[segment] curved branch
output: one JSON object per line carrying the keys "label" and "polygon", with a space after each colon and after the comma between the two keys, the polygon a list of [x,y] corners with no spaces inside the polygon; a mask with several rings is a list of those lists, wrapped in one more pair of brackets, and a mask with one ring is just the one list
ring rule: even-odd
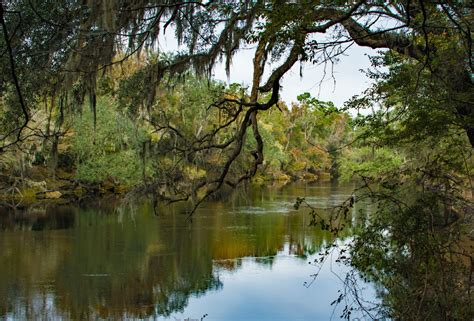
{"label": "curved branch", "polygon": [[23,130],[27,127],[29,120],[29,115],[27,107],[25,102],[23,96],[19,82],[16,72],[16,68],[15,64],[13,51],[11,45],[5,20],[4,15],[5,11],[3,5],[3,1],[0,1],[0,20],[3,31],[4,40],[5,40],[9,57],[12,78],[18,97],[20,106],[24,117],[24,121],[18,130],[17,137],[15,141],[5,146],[0,147],[0,152],[4,150],[8,146],[15,144],[21,141],[21,135]]}

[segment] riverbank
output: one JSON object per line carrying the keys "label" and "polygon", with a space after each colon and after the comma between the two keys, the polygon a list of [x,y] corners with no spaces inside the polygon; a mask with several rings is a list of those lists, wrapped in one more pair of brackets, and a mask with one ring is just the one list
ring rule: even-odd
{"label": "riverbank", "polygon": [[[122,196],[133,190],[136,186],[130,185],[128,186],[110,179],[96,183],[86,182],[76,179],[74,171],[68,171],[60,168],[53,173],[47,166],[41,165],[36,165],[27,169],[20,175],[16,175],[13,172],[0,174],[0,203],[7,207],[26,206],[42,202],[62,204],[74,203],[86,199],[109,196]],[[313,173],[301,173],[299,176],[282,173],[268,173],[265,175],[259,173],[252,180],[252,184],[257,186],[261,185],[265,185],[281,187],[295,181],[304,182],[329,181],[331,178],[328,173],[321,173],[317,175]]]}
{"label": "riverbank", "polygon": [[5,204],[14,206],[20,202],[23,206],[41,202],[67,203],[79,201],[84,198],[94,196],[99,197],[107,195],[120,195],[125,193],[132,188],[109,180],[97,183],[88,183],[77,180],[74,176],[74,172],[69,172],[62,169],[57,170],[54,174],[45,166],[31,166],[22,176],[18,176],[13,173],[0,174],[0,202]]}

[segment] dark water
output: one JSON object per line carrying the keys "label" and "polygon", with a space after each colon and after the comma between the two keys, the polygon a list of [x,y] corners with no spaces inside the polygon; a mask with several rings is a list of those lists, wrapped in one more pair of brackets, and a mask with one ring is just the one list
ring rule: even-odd
{"label": "dark water", "polygon": [[[338,205],[351,195],[352,186],[314,185],[294,185],[281,189],[253,188],[246,192],[237,192],[224,201],[207,202],[196,214],[192,222],[186,221],[184,204],[160,209],[160,216],[155,216],[148,202],[112,209],[114,204],[105,200],[87,207],[31,208],[23,213],[1,213],[0,221],[0,319],[63,320],[125,319],[190,320],[259,320],[321,320],[338,319],[344,304],[335,307],[330,305],[343,287],[341,279],[346,268],[329,259],[323,266],[316,280],[307,288],[303,283],[312,281],[311,275],[319,271],[319,266],[310,264],[324,245],[333,242],[344,242],[350,239],[350,227],[342,240],[334,240],[329,233],[308,226],[309,216],[305,210],[293,211],[296,196],[305,196],[310,203],[319,208]],[[367,296],[373,296],[373,290],[367,285]],[[355,214],[348,219],[353,222],[357,219]]]}

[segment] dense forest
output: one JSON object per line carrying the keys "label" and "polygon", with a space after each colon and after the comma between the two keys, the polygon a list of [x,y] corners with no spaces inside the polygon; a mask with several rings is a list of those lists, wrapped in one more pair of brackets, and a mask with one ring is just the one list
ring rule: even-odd
{"label": "dense forest", "polygon": [[[229,190],[248,184],[286,184],[293,181],[354,181],[357,186],[352,197],[334,210],[334,215],[344,215],[359,201],[369,201],[376,209],[356,231],[345,261],[366,279],[381,285],[383,315],[395,320],[470,320],[474,314],[472,300],[474,262],[473,257],[474,88],[472,41],[473,10],[469,1],[149,1],[1,1],[0,74],[0,199],[3,208],[16,208],[45,199],[71,204],[91,195],[117,194],[124,198],[145,196],[153,200],[154,208],[182,201],[189,205],[186,217],[191,218],[206,200],[218,199]],[[371,87],[340,106],[316,98],[314,93],[302,92],[292,104],[280,100],[281,80],[297,63],[304,65],[337,63],[353,45],[378,49],[371,57],[371,67],[364,71],[372,81]],[[221,82],[211,78],[216,64],[222,63],[232,81],[232,59],[238,51],[250,48],[254,55],[247,67],[252,69],[251,86]],[[294,207],[311,211],[312,223],[336,235],[345,232],[332,224],[338,219],[322,217],[303,198],[297,198]],[[175,37],[180,47],[164,51],[158,41],[166,35]]]}
{"label": "dense forest", "polygon": [[[186,80],[175,80],[159,87],[152,106],[148,108],[142,104],[141,74],[135,74],[132,68],[144,63],[134,61],[121,64],[116,72],[117,76],[106,76],[98,81],[96,111],[91,110],[89,104],[77,104],[71,111],[61,110],[66,102],[54,97],[44,100],[41,107],[30,120],[35,123],[34,128],[28,128],[32,135],[22,142],[22,153],[13,148],[4,153],[3,163],[5,189],[18,197],[56,197],[49,191],[57,189],[63,198],[78,198],[96,193],[106,194],[115,193],[121,194],[142,188],[147,184],[160,184],[155,188],[187,188],[183,185],[207,177],[214,169],[224,166],[225,154],[205,151],[201,141],[202,137],[216,130],[216,126],[228,117],[224,112],[213,106],[216,101],[230,97],[237,99],[245,99],[247,94],[240,84],[227,85],[216,81],[201,79],[192,74],[187,75]],[[306,93],[301,95],[298,103],[289,107],[279,101],[279,108],[262,115],[260,120],[265,159],[260,170],[253,178],[253,182],[277,181],[283,184],[300,179],[311,180],[335,178],[339,172],[337,168],[342,157],[339,149],[351,139],[351,125],[353,121],[349,114],[337,110],[333,104],[319,101]],[[246,157],[255,149],[256,143],[252,136],[248,136],[243,147],[242,156],[237,159],[229,176],[235,179],[252,158]],[[217,144],[222,144],[231,137],[234,127],[220,131],[214,138]]]}

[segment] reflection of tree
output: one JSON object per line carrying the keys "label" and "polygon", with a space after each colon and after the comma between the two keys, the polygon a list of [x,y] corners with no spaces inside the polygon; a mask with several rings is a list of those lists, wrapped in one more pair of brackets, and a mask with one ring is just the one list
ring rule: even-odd
{"label": "reflection of tree", "polygon": [[200,242],[193,242],[206,237],[199,229],[194,232],[200,234],[187,237],[175,229],[168,230],[156,230],[156,223],[151,216],[141,214],[133,218],[135,222],[125,221],[121,224],[117,223],[115,215],[109,215],[98,220],[107,222],[99,224],[90,222],[97,219],[97,213],[81,213],[79,225],[84,227],[75,230],[75,241],[69,256],[64,258],[64,262],[58,270],[56,287],[58,292],[57,301],[58,306],[75,318],[84,318],[84,312],[88,318],[98,313],[101,317],[119,318],[124,315],[136,317],[146,317],[154,314],[167,315],[176,311],[182,311],[191,295],[197,295],[211,289],[219,289],[222,283],[212,274],[212,259],[208,250],[198,247]]}
{"label": "reflection of tree", "polygon": [[187,306],[189,297],[202,295],[210,290],[221,290],[223,285],[219,278],[212,275],[207,276],[209,277],[204,277],[199,280],[185,279],[176,280],[175,283],[169,283],[166,287],[162,286],[156,289],[157,294],[155,298],[157,299],[155,303],[158,315],[168,316],[175,312],[183,312],[185,307]]}
{"label": "reflection of tree", "polygon": [[44,206],[31,208],[24,211],[13,211],[5,210],[5,214],[0,215],[0,230],[32,230],[36,231],[45,230],[50,230],[69,229],[73,227],[75,222],[75,214],[76,210],[73,208],[65,206],[58,207]]}
{"label": "reflection of tree", "polygon": [[[28,307],[30,315],[42,316],[49,315],[69,319],[93,319],[98,317],[112,319],[166,316],[184,310],[190,297],[202,295],[211,290],[220,290],[223,285],[216,271],[221,269],[236,270],[242,265],[240,257],[255,257],[256,262],[271,266],[277,254],[286,248],[292,254],[303,256],[318,250],[322,244],[332,241],[330,235],[313,228],[307,229],[308,220],[303,213],[282,214],[269,212],[263,215],[245,214],[229,214],[229,203],[214,202],[202,210],[191,225],[186,222],[179,206],[156,218],[150,207],[144,206],[133,215],[125,209],[119,213],[81,210],[74,213],[70,231],[51,230],[61,224],[48,223],[45,231],[37,232],[11,233],[0,235],[0,244],[4,250],[0,258],[0,301],[6,303],[0,306],[0,317],[10,313],[19,317],[25,314],[22,310]],[[263,208],[262,200],[272,199],[272,195],[266,192],[249,195],[252,202]],[[247,199],[233,199],[233,206],[238,209],[246,205]],[[55,304],[51,310],[33,302],[46,302],[46,298]]]}
{"label": "reflection of tree", "polygon": [[[60,263],[60,259],[65,255],[69,248],[69,240],[65,238],[63,231],[49,231],[47,235],[37,232],[30,233],[19,231],[0,231],[0,318],[9,313],[16,315],[18,320],[27,319],[48,319],[48,312],[45,305],[47,294],[50,290],[50,281],[54,276]],[[20,224],[25,223],[21,219]],[[60,240],[59,242],[50,240]]]}

